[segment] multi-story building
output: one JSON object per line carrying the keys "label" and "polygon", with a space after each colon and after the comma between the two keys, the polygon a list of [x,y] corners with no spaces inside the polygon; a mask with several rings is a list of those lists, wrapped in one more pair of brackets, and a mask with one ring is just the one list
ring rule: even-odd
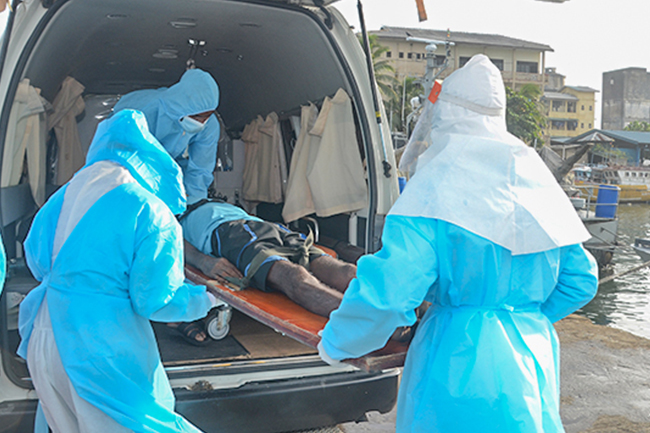
{"label": "multi-story building", "polygon": [[[426,67],[426,42],[407,41],[408,36],[430,40],[449,41],[455,43],[451,48],[449,65],[439,78],[443,79],[455,70],[461,67],[474,55],[481,54],[488,56],[501,72],[506,85],[517,90],[524,84],[531,83],[544,87],[545,53],[554,51],[548,45],[497,35],[410,28],[404,28],[383,26],[380,30],[368,32],[377,36],[379,44],[388,48],[384,56],[391,61],[399,79],[409,76],[423,77]],[[445,44],[437,44],[435,61],[438,66],[445,62]]]}
{"label": "multi-story building", "polygon": [[602,92],[602,128],[608,130],[623,130],[625,126],[634,121],[640,121],[650,122],[650,75],[645,68],[632,67],[603,73]]}
{"label": "multi-story building", "polygon": [[542,100],[546,109],[547,125],[544,134],[547,141],[577,136],[594,128],[595,111],[595,94],[597,90],[584,86],[569,86],[564,84],[564,76],[556,72],[555,68],[546,68],[546,85]]}

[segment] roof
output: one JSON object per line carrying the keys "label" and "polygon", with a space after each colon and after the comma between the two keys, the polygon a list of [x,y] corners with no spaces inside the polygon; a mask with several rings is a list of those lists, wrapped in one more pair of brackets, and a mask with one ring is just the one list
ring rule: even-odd
{"label": "roof", "polygon": [[567,85],[563,87],[566,88],[567,88],[580,92],[590,92],[595,93],[593,92],[598,92],[600,91],[586,86],[569,86]]}
{"label": "roof", "polygon": [[634,145],[650,145],[650,132],[615,130],[607,130],[593,129],[573,138],[569,141],[573,143],[584,141],[585,138],[594,133],[600,133],[612,139],[625,142]]}
{"label": "roof", "polygon": [[380,37],[400,39],[404,39],[408,36],[444,41],[448,40],[456,43],[482,45],[486,45],[536,50],[553,52],[554,51],[549,45],[532,42],[500,35],[459,32],[452,31],[447,39],[448,30],[439,30],[382,26],[380,30],[368,32]]}
{"label": "roof", "polygon": [[550,91],[546,91],[543,95],[544,100],[545,99],[552,100],[562,100],[575,101],[579,99],[579,98],[574,95],[557,92]]}

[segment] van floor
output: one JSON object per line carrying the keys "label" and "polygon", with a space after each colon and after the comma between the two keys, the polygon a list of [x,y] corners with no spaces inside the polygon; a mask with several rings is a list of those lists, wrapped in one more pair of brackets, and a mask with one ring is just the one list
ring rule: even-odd
{"label": "van floor", "polygon": [[230,331],[227,337],[217,341],[210,339],[210,342],[203,346],[195,346],[185,341],[176,330],[169,327],[163,323],[153,323],[162,359],[165,366],[173,366],[242,359],[257,359],[315,354],[316,350],[287,337],[233,309],[232,318],[230,322]]}

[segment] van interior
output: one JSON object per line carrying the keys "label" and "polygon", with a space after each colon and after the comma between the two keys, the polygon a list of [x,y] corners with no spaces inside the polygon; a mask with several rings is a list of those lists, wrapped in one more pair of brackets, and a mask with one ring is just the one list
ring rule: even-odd
{"label": "van interior", "polygon": [[[80,97],[83,102],[69,102],[83,108],[74,115],[82,150],[87,150],[98,122],[111,115],[111,108],[121,95],[139,89],[165,87],[177,82],[190,62],[213,75],[220,87],[219,113],[223,131],[212,192],[214,196],[247,206],[248,210],[265,219],[282,222],[282,203],[246,203],[241,196],[245,154],[242,131],[254,119],[276,113],[283,132],[283,143],[288,167],[296,136],[290,125],[300,113],[300,107],[310,102],[320,106],[325,98],[334,96],[339,89],[344,89],[351,98],[353,115],[357,130],[357,143],[361,160],[365,159],[359,127],[359,104],[354,103],[358,91],[344,59],[326,30],[327,20],[334,18],[317,7],[309,9],[276,1],[186,0],[149,0],[133,2],[121,0],[72,0],[54,2],[22,54],[12,79],[4,113],[10,113],[12,105],[19,102],[19,84],[31,86],[40,101],[40,121],[49,127],[52,106],[66,80],[72,79],[83,87]],[[20,164],[7,167],[9,142],[14,142],[18,121],[7,114],[0,119],[0,131],[8,131],[4,139],[3,176],[13,179],[2,183],[1,226],[10,265],[0,319],[4,367],[14,382],[30,387],[25,363],[14,354],[18,344],[17,313],[20,302],[37,283],[31,276],[23,258],[22,245],[35,212],[62,183],[57,181],[57,139],[53,128],[45,129],[34,145],[28,144]],[[164,363],[169,368],[210,363],[310,356],[314,351],[237,312],[233,312],[230,335],[203,347],[190,346],[166,326],[154,323]],[[327,217],[312,217],[293,225],[295,229],[317,228],[321,244],[336,250],[341,258],[353,262],[364,252],[364,217],[344,213]],[[44,184],[44,198],[36,195],[37,182]],[[10,26],[18,29],[22,24],[19,12]]]}

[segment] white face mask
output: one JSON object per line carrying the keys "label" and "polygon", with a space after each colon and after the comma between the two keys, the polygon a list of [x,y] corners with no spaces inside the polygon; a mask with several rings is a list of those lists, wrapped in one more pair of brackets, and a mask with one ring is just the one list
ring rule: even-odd
{"label": "white face mask", "polygon": [[206,123],[202,123],[194,119],[189,116],[185,116],[180,119],[180,123],[182,127],[186,132],[191,133],[197,133],[201,131],[205,127]]}

